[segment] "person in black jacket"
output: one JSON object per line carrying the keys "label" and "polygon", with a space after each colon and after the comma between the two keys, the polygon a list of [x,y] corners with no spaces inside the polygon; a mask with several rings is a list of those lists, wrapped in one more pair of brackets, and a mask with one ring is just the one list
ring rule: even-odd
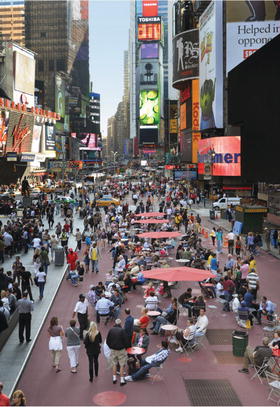
{"label": "person in black jacket", "polygon": [[110,329],[107,336],[106,342],[108,346],[111,350],[110,361],[112,367],[113,373],[113,384],[117,383],[117,365],[120,364],[120,385],[122,386],[126,384],[124,377],[124,368],[127,362],[127,355],[126,350],[130,345],[128,337],[126,331],[122,328],[120,319],[117,319],[113,328]]}
{"label": "person in black jacket", "polygon": [[130,314],[130,310],[131,309],[127,308],[125,309],[125,313],[127,316],[125,320],[125,323],[124,328],[127,334],[130,344],[131,344],[132,337],[133,333],[134,325],[134,319]]}
{"label": "person in black jacket", "polygon": [[99,369],[98,359],[101,349],[102,338],[100,332],[98,331],[96,323],[92,321],[90,324],[89,330],[87,332],[84,340],[84,344],[86,349],[87,354],[89,363],[89,381],[92,382],[93,380],[93,365],[94,363],[95,372],[95,376],[98,377],[98,367]]}

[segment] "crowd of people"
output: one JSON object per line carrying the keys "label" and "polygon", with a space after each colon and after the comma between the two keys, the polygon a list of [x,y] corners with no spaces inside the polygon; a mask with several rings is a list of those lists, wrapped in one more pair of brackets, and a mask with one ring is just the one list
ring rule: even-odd
{"label": "crowd of people", "polygon": [[[151,368],[161,366],[168,357],[175,343],[177,352],[200,350],[199,344],[206,333],[209,322],[207,315],[206,299],[217,298],[223,303],[223,311],[233,312],[240,326],[245,326],[247,322],[261,324],[264,317],[269,320],[274,318],[276,305],[264,295],[258,302],[259,279],[255,257],[257,242],[248,234],[246,241],[230,232],[226,235],[228,255],[225,264],[220,260],[225,238],[223,229],[213,227],[210,233],[211,243],[203,246],[201,216],[192,212],[191,193],[198,204],[203,193],[198,190],[190,191],[185,183],[178,184],[158,179],[154,183],[140,182],[107,183],[94,186],[89,194],[86,189],[73,188],[68,193],[73,202],[57,203],[48,195],[36,205],[26,208],[22,220],[12,216],[5,225],[1,225],[3,248],[3,257],[16,255],[11,272],[0,270],[1,306],[0,313],[7,321],[17,308],[19,313],[19,342],[30,341],[30,321],[34,306],[34,284],[38,286],[39,299],[43,300],[49,265],[54,261],[56,249],[60,246],[64,247],[68,266],[67,278],[73,287],[79,287],[85,280],[98,275],[99,282],[90,285],[88,292],[79,294],[66,330],[59,322],[57,315],[51,318],[48,331],[52,365],[56,373],[61,372],[60,361],[65,336],[71,374],[77,374],[80,367],[79,358],[82,343],[88,359],[89,382],[99,375],[99,356],[102,350],[112,369],[112,383],[116,384],[119,373],[121,386],[147,377]],[[191,286],[178,296],[176,286],[163,281],[146,280],[145,270],[174,266],[175,259],[190,267],[210,270],[212,277],[199,283],[202,295],[193,295]],[[166,324],[173,327],[167,340],[162,340],[157,351],[147,356],[150,343],[150,335],[167,335],[163,328]],[[157,231],[168,232],[176,230],[180,232],[179,241],[172,238],[141,238],[140,233]],[[144,286],[141,316],[128,306],[131,297],[135,293],[139,294],[138,286]],[[33,249],[33,274],[24,267],[20,253]],[[108,194],[121,200],[119,205],[98,206],[98,199]],[[145,213],[157,211],[155,218],[166,220],[161,223],[137,223],[145,218]],[[101,257],[110,255],[112,259],[111,268],[106,275],[100,266]],[[187,312],[188,319],[183,328],[177,326],[182,309]],[[84,230],[74,227],[74,216],[78,216],[83,220]],[[106,336],[102,338],[100,326],[103,319],[105,326],[111,324]],[[71,234],[75,239],[75,247],[69,248],[68,240]],[[129,353],[132,346],[143,350],[137,355]],[[95,316],[95,322],[88,317],[92,312]],[[56,215],[62,216],[56,223]],[[125,320],[120,319],[125,314]]]}

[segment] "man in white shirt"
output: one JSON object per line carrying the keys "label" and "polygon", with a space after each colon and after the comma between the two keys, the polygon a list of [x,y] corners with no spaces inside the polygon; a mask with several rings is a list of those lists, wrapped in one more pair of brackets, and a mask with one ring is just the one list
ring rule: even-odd
{"label": "man in white shirt", "polygon": [[41,243],[41,239],[39,237],[35,237],[32,241],[33,247],[35,251],[36,248],[40,248]]}
{"label": "man in white shirt", "polygon": [[105,297],[105,294],[101,294],[101,298],[96,302],[95,311],[96,309],[96,320],[98,324],[100,321],[100,316],[107,316],[105,323],[106,324],[107,324],[111,310],[112,309],[114,308],[114,303]]}
{"label": "man in white shirt", "polygon": [[228,240],[228,253],[233,255],[234,253],[234,243],[235,235],[232,231],[230,232],[229,232],[227,236]]}
{"label": "man in white shirt", "polygon": [[72,319],[75,319],[76,313],[79,322],[80,328],[80,339],[83,339],[83,331],[87,329],[88,327],[88,302],[84,294],[80,294],[79,297],[79,301],[76,303],[72,317]]}
{"label": "man in white shirt", "polygon": [[200,309],[200,314],[195,325],[196,330],[195,333],[195,337],[202,336],[204,336],[206,333],[207,327],[209,322],[204,309]]}
{"label": "man in white shirt", "polygon": [[126,264],[124,257],[121,254],[118,259],[118,261],[115,267],[115,271],[116,273],[123,272],[124,268],[125,270]]}
{"label": "man in white shirt", "polygon": [[154,311],[158,309],[159,300],[158,299],[154,292],[151,292],[149,297],[146,298],[145,303],[146,308],[150,311]]}

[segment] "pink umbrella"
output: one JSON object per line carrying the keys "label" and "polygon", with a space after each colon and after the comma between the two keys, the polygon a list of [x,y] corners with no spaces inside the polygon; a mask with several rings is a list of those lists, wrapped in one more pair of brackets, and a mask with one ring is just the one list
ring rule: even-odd
{"label": "pink umbrella", "polygon": [[144,219],[142,220],[138,220],[133,223],[144,224],[162,224],[170,222],[166,219]]}
{"label": "pink umbrella", "polygon": [[174,238],[183,236],[183,234],[179,232],[175,232],[164,231],[160,232],[147,232],[136,235],[141,238]]}
{"label": "pink umbrella", "polygon": [[165,213],[159,212],[147,212],[145,213],[135,214],[136,217],[162,217],[166,215]]}
{"label": "pink umbrella", "polygon": [[169,268],[157,268],[146,271],[143,272],[143,277],[147,278],[165,281],[171,282],[174,281],[202,281],[209,278],[215,278],[215,275],[210,272],[211,271],[187,267],[173,267]]}

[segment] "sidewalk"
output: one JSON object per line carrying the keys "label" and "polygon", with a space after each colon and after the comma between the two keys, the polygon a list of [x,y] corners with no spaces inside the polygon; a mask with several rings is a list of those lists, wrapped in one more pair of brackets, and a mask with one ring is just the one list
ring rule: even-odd
{"label": "sidewalk", "polygon": [[[48,269],[48,279],[45,288],[43,301],[39,301],[39,289],[34,285],[32,288],[34,299],[34,310],[32,314],[31,331],[32,342],[19,345],[18,332],[18,324],[10,336],[0,354],[0,380],[4,385],[4,394],[11,394],[28,360],[32,350],[35,345],[36,339],[41,329],[63,279],[67,267],[66,260],[63,266],[56,268],[52,262]],[[21,259],[26,269],[32,272],[33,268],[32,260],[33,256],[32,248],[27,254],[22,254]],[[10,259],[5,260],[3,265],[5,270],[11,269],[12,264],[15,260],[15,255]],[[79,227],[81,231],[83,227],[83,221],[74,215],[74,230]],[[75,237],[70,234],[69,243],[69,247],[76,248]],[[64,220],[60,216],[55,216],[55,224]]]}
{"label": "sidewalk", "polygon": [[[208,215],[208,217],[203,217],[205,221],[206,220],[215,226],[220,227],[224,230],[224,231],[229,232],[231,231],[231,227],[229,222],[225,219],[219,219],[211,220]],[[262,250],[266,252],[279,259],[280,259],[280,255],[278,247],[276,250],[271,244],[270,250],[267,249],[267,246],[263,237],[262,235],[263,247],[262,245]]]}

